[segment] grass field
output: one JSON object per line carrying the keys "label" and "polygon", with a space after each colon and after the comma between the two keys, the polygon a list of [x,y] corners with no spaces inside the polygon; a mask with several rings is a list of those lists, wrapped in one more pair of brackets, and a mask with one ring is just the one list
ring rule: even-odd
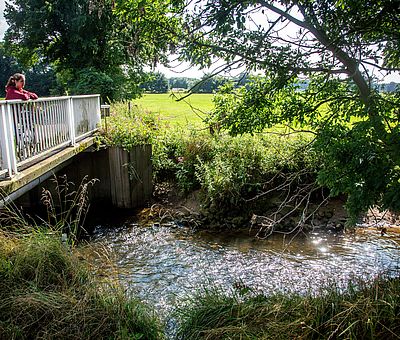
{"label": "grass field", "polygon": [[[144,94],[141,98],[134,100],[134,104],[138,105],[142,109],[146,111],[150,111],[155,113],[159,113],[162,118],[175,124],[186,125],[188,124],[193,125],[201,124],[202,120],[213,107],[212,98],[214,94],[194,94],[181,101],[177,101],[177,98],[169,93],[165,94]],[[175,94],[178,98],[184,95],[185,94]]]}

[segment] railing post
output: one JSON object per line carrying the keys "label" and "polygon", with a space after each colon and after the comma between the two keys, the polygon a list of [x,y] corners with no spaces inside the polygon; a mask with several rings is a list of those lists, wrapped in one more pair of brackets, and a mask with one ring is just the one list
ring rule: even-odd
{"label": "railing post", "polygon": [[71,143],[72,146],[76,144],[75,127],[74,111],[73,106],[73,101],[72,97],[69,97],[68,100],[68,115],[69,131],[70,135]]}
{"label": "railing post", "polygon": [[0,137],[3,161],[10,177],[14,174],[18,174],[17,167],[17,162],[15,150],[14,145],[14,136],[13,129],[14,123],[13,118],[11,112],[11,105],[7,103],[7,113],[5,109],[5,105],[2,105],[0,114],[1,116],[1,123],[0,125],[2,128],[0,132]]}
{"label": "railing post", "polygon": [[108,132],[107,123],[107,117],[111,116],[110,115],[110,105],[105,105],[105,104],[100,106],[101,110],[101,118],[105,119],[104,120],[105,126],[105,131]]}

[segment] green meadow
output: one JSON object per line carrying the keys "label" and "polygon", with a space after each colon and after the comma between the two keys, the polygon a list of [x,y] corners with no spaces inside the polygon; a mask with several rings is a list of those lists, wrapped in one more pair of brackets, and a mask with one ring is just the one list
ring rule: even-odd
{"label": "green meadow", "polygon": [[133,101],[134,104],[145,111],[148,111],[159,114],[161,118],[178,125],[196,125],[201,124],[206,115],[214,106],[213,101],[212,103],[213,94],[193,94],[181,100],[177,100],[187,94],[183,93],[178,93],[174,94],[168,93],[163,94],[145,94],[140,98]]}

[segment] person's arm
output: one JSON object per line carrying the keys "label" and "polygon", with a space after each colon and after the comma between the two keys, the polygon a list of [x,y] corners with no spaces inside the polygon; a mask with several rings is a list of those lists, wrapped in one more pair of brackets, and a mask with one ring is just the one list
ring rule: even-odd
{"label": "person's arm", "polygon": [[38,95],[36,93],[30,92],[26,90],[23,90],[24,94],[26,94],[30,97],[27,99],[38,99]]}

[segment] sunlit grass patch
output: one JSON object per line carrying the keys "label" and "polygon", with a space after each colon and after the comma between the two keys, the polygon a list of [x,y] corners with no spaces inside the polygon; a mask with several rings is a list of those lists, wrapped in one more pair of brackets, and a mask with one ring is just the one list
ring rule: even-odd
{"label": "sunlit grass patch", "polygon": [[181,101],[176,100],[185,94],[178,93],[174,95],[167,93],[165,94],[145,94],[140,98],[134,101],[133,103],[143,110],[159,114],[162,120],[172,125],[178,124],[183,126],[190,125],[201,125],[203,120],[209,111],[213,109],[214,105],[212,101],[213,94],[193,94]]}

